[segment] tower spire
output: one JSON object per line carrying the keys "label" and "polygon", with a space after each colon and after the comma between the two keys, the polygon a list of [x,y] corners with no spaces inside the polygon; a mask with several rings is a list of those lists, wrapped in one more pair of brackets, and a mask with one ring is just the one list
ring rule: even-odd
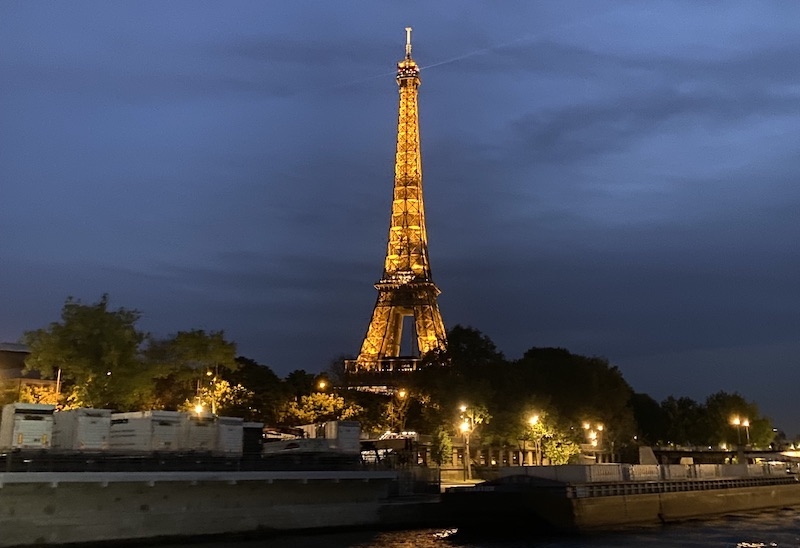
{"label": "tower spire", "polygon": [[441,293],[433,282],[429,262],[422,187],[422,172],[418,106],[419,68],[411,56],[411,27],[406,27],[405,57],[397,65],[397,81],[400,94],[393,199],[386,255],[382,277],[375,285],[378,295],[373,314],[354,369],[358,371],[391,371],[401,355],[401,340],[404,317],[413,317],[418,353],[423,354],[432,350],[444,350],[446,346],[446,333],[436,298]]}

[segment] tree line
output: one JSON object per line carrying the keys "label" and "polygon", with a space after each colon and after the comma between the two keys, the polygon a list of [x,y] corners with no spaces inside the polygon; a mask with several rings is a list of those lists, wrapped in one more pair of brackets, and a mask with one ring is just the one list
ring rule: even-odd
{"label": "tree line", "polygon": [[[62,309],[60,321],[24,334],[22,342],[30,349],[25,368],[57,382],[57,392],[29,391],[22,396],[29,401],[49,401],[62,408],[81,407],[109,408],[120,411],[156,409],[194,409],[259,421],[271,426],[290,426],[330,420],[359,419],[364,430],[375,432],[411,430],[432,435],[443,443],[465,433],[465,416],[471,433],[483,445],[517,446],[534,450],[539,461],[546,456],[550,462],[567,462],[587,446],[618,454],[636,451],[639,445],[733,446],[746,441],[755,446],[767,447],[776,436],[769,418],[760,415],[757,405],[737,393],[716,392],[700,403],[686,397],[669,397],[661,402],[633,390],[616,367],[603,358],[580,356],[561,348],[531,348],[518,359],[509,361],[488,337],[472,327],[456,326],[448,332],[448,350],[424,355],[419,370],[402,378],[402,387],[385,394],[353,390],[353,379],[343,372],[344,356],[334,359],[323,373],[296,370],[281,379],[270,367],[237,354],[235,344],[226,339],[223,331],[186,330],[161,338],[140,331],[136,325],[142,314],[135,310],[110,307],[107,294],[97,302],[88,305],[68,297]],[[18,395],[6,393],[4,403]],[[732,424],[732,417],[741,417],[739,424]]]}

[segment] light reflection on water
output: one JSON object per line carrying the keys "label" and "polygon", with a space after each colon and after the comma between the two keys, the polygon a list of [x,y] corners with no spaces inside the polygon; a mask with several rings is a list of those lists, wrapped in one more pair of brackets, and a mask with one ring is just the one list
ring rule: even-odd
{"label": "light reflection on water", "polygon": [[539,536],[532,532],[530,536],[506,538],[496,536],[466,537],[454,530],[442,529],[428,529],[381,532],[359,531],[305,535],[282,535],[255,540],[198,542],[182,544],[173,543],[154,546],[148,548],[444,548],[630,548],[638,547],[655,548],[773,548],[800,547],[800,510],[793,509],[753,514],[745,514],[704,521],[699,521],[611,533],[593,535],[545,537]]}

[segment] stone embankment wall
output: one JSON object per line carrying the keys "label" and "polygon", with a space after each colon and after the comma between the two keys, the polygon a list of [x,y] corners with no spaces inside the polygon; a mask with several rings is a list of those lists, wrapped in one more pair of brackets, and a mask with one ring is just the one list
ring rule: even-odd
{"label": "stone embankment wall", "polygon": [[775,486],[761,486],[700,491],[629,495],[606,497],[572,499],[574,527],[580,530],[604,529],[639,524],[651,524],[680,521],[689,519],[736,513],[791,507],[800,505],[800,485],[777,485]]}
{"label": "stone embankment wall", "polygon": [[391,483],[397,479],[394,472],[312,472],[226,472],[80,473],[0,473],[0,547],[106,541],[154,537],[190,536],[229,533],[369,525],[378,524],[380,510],[386,500]]}
{"label": "stone embankment wall", "polygon": [[603,464],[586,466],[577,465],[569,466],[518,467],[504,475],[525,475],[559,482],[565,485],[565,491],[557,495],[548,492],[527,500],[531,514],[541,517],[544,521],[562,529],[592,530],[613,528],[639,524],[653,524],[741,512],[800,506],[800,483],[794,475],[787,474],[785,465],[641,465]]}

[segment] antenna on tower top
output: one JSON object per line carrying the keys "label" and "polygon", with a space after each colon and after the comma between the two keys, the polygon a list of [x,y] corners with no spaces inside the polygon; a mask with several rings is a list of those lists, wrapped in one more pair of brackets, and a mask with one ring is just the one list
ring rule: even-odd
{"label": "antenna on tower top", "polygon": [[410,58],[411,56],[411,33],[412,29],[411,27],[407,27],[405,28],[407,37],[406,46],[406,58]]}

